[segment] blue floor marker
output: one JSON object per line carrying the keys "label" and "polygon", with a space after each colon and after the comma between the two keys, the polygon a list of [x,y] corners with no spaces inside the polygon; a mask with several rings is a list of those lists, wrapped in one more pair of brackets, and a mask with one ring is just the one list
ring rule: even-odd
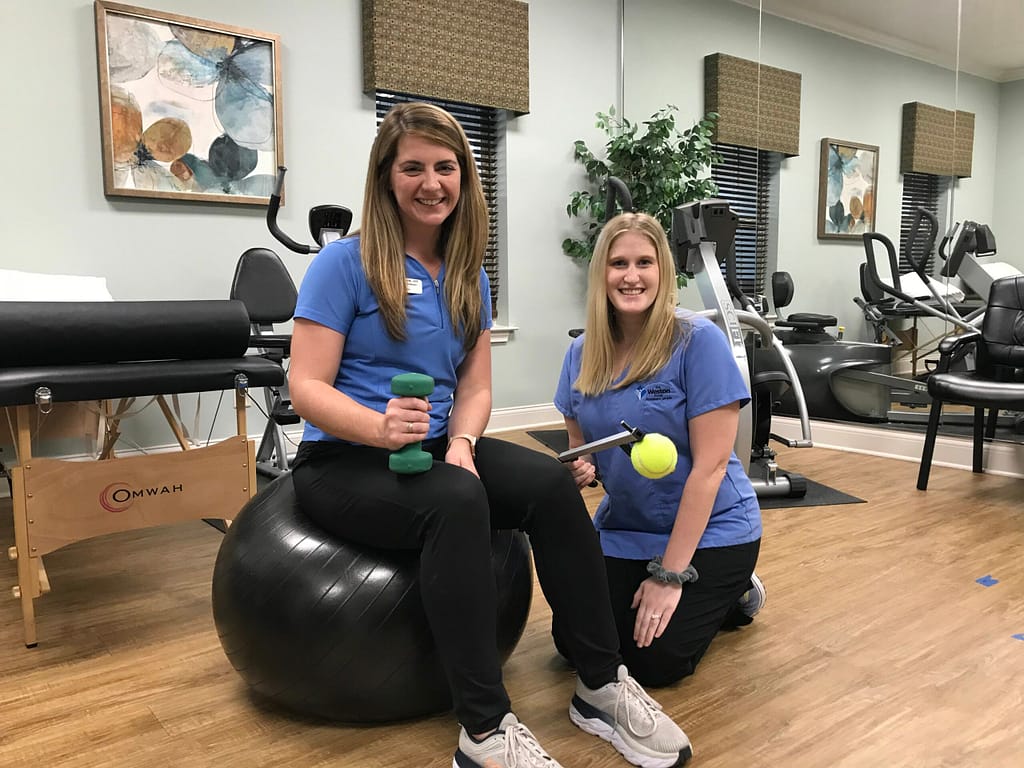
{"label": "blue floor marker", "polygon": [[986,575],[978,579],[976,579],[976,583],[986,587],[990,587],[994,585],[999,583],[999,580],[994,578],[990,575]]}

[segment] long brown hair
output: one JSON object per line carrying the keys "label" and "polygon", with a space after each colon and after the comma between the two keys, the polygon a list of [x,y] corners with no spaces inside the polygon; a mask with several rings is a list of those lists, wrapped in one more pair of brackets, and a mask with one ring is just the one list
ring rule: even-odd
{"label": "long brown hair", "polygon": [[[675,315],[676,293],[675,267],[666,235],[659,222],[646,213],[623,213],[609,220],[599,235],[589,269],[586,305],[586,331],[584,337],[580,373],[574,385],[583,395],[596,395],[608,389],[618,389],[650,376],[667,364],[676,345],[684,340],[688,325]],[[609,259],[613,244],[620,235],[627,232],[637,232],[647,237],[656,249],[659,283],[655,298],[646,313],[642,329],[634,347],[628,370],[620,381],[615,382],[615,344],[623,338],[614,309],[608,297],[606,276]]]}
{"label": "long brown hair", "polygon": [[405,240],[397,205],[390,187],[390,175],[400,139],[407,135],[416,135],[453,151],[460,166],[461,187],[459,202],[442,226],[439,247],[446,265],[445,296],[454,325],[466,349],[473,348],[480,333],[482,305],[480,276],[488,235],[488,219],[485,199],[470,145],[461,126],[450,113],[434,105],[418,102],[395,104],[382,121],[370,154],[364,196],[363,220],[360,235],[361,258],[364,271],[378,302],[387,332],[394,339],[405,339],[406,303]]}

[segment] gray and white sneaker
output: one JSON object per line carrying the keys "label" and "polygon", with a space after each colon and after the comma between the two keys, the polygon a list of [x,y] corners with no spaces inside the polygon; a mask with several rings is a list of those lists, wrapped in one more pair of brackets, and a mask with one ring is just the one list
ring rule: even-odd
{"label": "gray and white sneaker", "polygon": [[619,665],[617,680],[593,691],[578,680],[569,710],[570,719],[582,730],[610,742],[629,762],[642,768],[672,768],[685,765],[692,756],[692,749],[688,736],[662,710],[661,706],[630,676],[625,666]]}
{"label": "gray and white sneaker", "polygon": [[738,602],[739,609],[747,616],[752,618],[761,610],[766,601],[766,591],[763,582],[757,577],[756,573],[752,573],[750,579],[750,587],[741,597]]}
{"label": "gray and white sneaker", "polygon": [[539,744],[536,738],[525,725],[519,722],[514,714],[508,713],[504,717],[495,732],[479,742],[471,738],[464,728],[461,729],[458,748],[453,759],[452,768],[563,768],[560,764],[548,755]]}

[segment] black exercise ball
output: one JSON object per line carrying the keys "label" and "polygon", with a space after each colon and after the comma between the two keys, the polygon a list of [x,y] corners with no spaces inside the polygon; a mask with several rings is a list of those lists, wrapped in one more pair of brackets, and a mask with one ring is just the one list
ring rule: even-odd
{"label": "black exercise ball", "polygon": [[[213,577],[213,614],[220,640],[230,662],[256,693],[294,711],[342,722],[388,722],[450,710],[451,696],[421,604],[418,552],[382,551],[337,540],[298,511],[290,474],[284,474],[251,499],[227,530],[217,557]],[[524,631],[532,596],[533,574],[526,535],[518,531],[492,532],[492,559],[498,594],[498,648],[504,664]]]}

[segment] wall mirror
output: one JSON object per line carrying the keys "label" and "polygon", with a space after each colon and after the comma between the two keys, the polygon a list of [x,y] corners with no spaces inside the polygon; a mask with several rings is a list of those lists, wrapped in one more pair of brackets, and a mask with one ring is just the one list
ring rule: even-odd
{"label": "wall mirror", "polygon": [[[689,125],[704,113],[705,55],[722,53],[801,75],[798,153],[755,165],[750,178],[767,193],[768,203],[752,211],[765,251],[762,291],[771,296],[770,274],[781,269],[791,275],[794,287],[793,303],[780,311],[834,314],[846,340],[870,342],[895,338],[893,373],[910,376],[925,372],[927,357],[911,352],[918,345],[951,332],[955,326],[940,317],[872,324],[853,298],[863,296],[859,271],[867,256],[862,238],[822,239],[818,237],[823,138],[877,147],[877,170],[869,182],[873,216],[869,228],[893,242],[898,273],[909,269],[906,257],[925,245],[927,237],[908,242],[914,210],[923,205],[934,214],[938,229],[928,272],[943,285],[938,245],[956,221],[983,221],[990,225],[998,243],[997,259],[1024,270],[1024,251],[1011,224],[1016,176],[1024,167],[1024,150],[1017,139],[1024,124],[1024,9],[1012,0],[924,0],[895,4],[880,0],[845,5],[821,0],[622,0],[622,110],[631,120],[642,120],[667,103],[679,106],[679,125]],[[771,119],[767,113],[780,94],[761,86],[753,99],[759,129],[755,149],[762,150]],[[847,189],[843,214],[857,219],[865,200],[848,205],[854,193]],[[701,298],[689,288],[682,291],[682,305],[700,309]],[[892,280],[882,247],[877,244],[880,277]],[[969,132],[967,170],[963,167],[964,151],[953,149]],[[914,157],[929,149],[938,154],[938,165]],[[923,421],[927,409],[912,409]]]}

